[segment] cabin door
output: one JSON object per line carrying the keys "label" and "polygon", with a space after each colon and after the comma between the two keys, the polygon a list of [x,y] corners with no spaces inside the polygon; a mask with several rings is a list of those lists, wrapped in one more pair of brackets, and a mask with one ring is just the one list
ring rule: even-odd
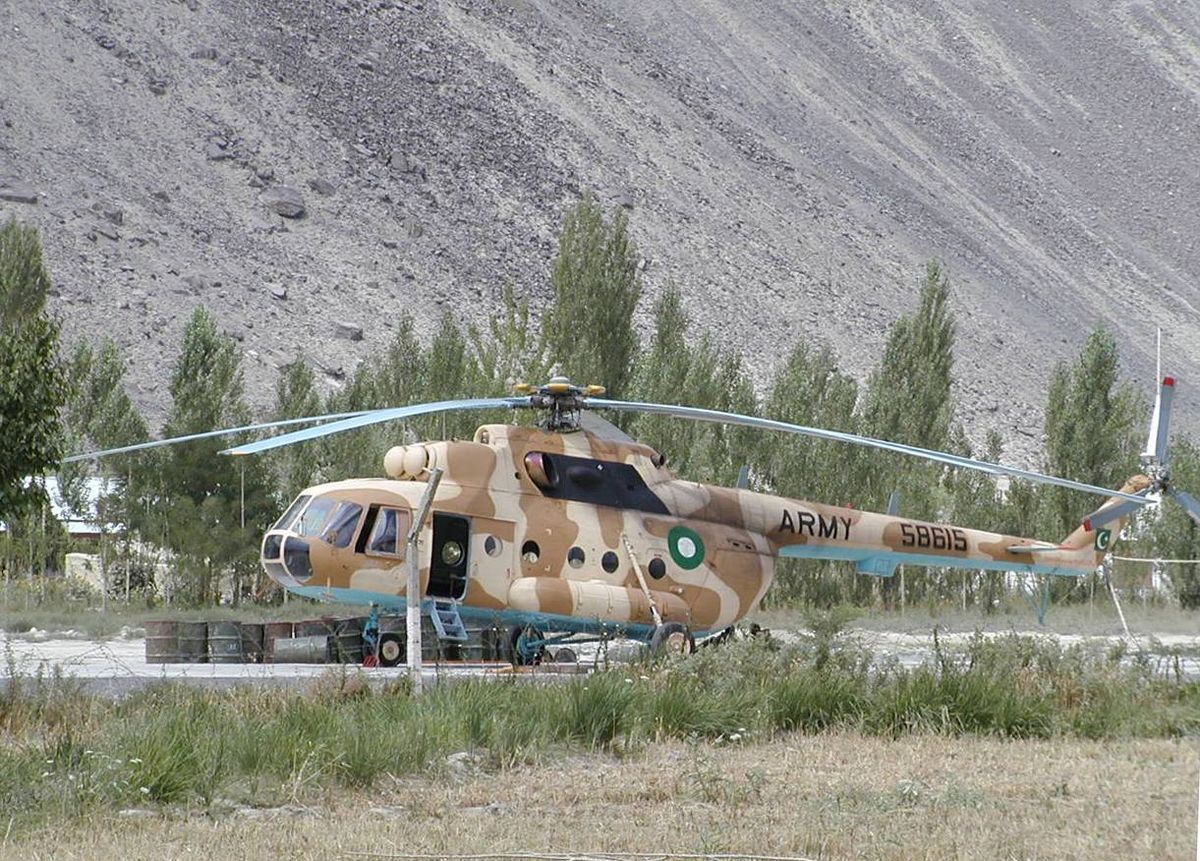
{"label": "cabin door", "polygon": [[428,597],[461,600],[465,595],[468,579],[470,523],[466,518],[449,514],[433,513],[433,542],[429,581],[426,593]]}

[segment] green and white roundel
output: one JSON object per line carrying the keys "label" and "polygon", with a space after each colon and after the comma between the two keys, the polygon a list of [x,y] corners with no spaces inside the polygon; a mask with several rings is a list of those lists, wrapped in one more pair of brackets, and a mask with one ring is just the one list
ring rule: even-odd
{"label": "green and white roundel", "polygon": [[702,563],[705,553],[704,544],[699,534],[693,530],[683,526],[676,526],[669,531],[668,538],[668,548],[673,561],[681,568],[688,570],[694,569]]}

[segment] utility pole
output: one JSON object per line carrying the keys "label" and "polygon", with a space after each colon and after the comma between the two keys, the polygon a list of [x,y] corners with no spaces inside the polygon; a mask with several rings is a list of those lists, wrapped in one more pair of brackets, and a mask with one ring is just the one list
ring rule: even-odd
{"label": "utility pole", "polygon": [[419,696],[422,691],[422,664],[421,599],[418,550],[418,539],[428,514],[442,476],[442,468],[434,468],[431,472],[407,537],[408,578],[406,596],[407,645],[406,649],[409,678],[414,696]]}

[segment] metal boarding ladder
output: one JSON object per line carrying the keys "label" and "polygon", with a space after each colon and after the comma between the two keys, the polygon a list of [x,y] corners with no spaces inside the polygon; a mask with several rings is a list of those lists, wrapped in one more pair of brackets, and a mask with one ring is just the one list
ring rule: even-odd
{"label": "metal boarding ladder", "polygon": [[437,635],[440,640],[463,642],[469,640],[465,625],[460,615],[457,602],[451,599],[432,599],[425,602],[425,608],[432,622]]}

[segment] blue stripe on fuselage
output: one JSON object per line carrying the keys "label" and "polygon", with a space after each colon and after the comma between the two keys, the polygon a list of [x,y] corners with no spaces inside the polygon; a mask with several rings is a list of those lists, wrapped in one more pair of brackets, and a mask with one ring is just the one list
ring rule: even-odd
{"label": "blue stripe on fuselage", "polygon": [[[458,609],[461,616],[481,622],[491,622],[502,626],[533,625],[546,632],[568,632],[648,641],[653,633],[653,626],[607,622],[596,618],[576,617],[554,614],[480,608],[458,603]],[[384,609],[404,612],[407,605],[403,596],[347,588],[311,586],[287,587],[294,594],[320,601],[333,601],[341,603],[366,605],[374,603]],[[694,636],[705,636],[709,631],[693,631]]]}

